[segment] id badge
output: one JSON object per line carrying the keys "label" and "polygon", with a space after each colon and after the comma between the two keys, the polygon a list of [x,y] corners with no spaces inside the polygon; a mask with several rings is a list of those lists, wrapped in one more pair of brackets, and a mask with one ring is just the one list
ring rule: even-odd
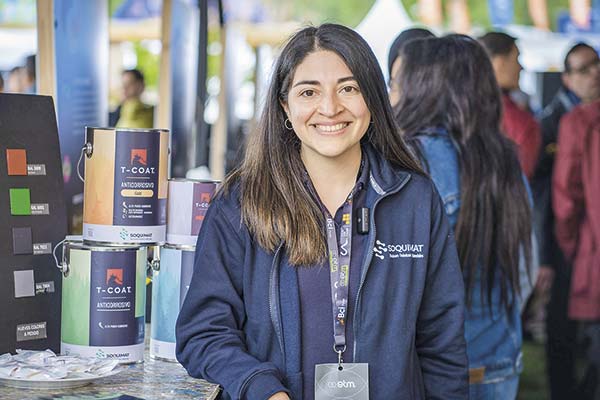
{"label": "id badge", "polygon": [[361,400],[369,400],[369,376],[367,363],[346,363],[342,364],[343,370],[338,370],[339,364],[336,363],[332,364],[317,364],[315,367],[315,400],[332,400],[336,399]]}

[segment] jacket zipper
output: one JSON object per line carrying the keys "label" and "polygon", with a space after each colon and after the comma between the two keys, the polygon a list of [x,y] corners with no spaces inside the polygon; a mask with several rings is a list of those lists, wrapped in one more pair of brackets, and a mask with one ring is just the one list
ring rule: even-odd
{"label": "jacket zipper", "polygon": [[[276,270],[279,258],[280,251],[283,246],[283,241],[277,248],[274,254],[269,281],[269,312],[272,323],[279,342],[284,364],[285,366],[285,355],[283,342],[281,322],[278,317],[274,304],[275,299],[279,296],[278,291],[278,286],[276,276]],[[252,379],[259,374],[267,372],[263,370],[259,370],[250,375],[243,383],[240,388],[237,398],[240,399],[251,379]]]}
{"label": "jacket zipper", "polygon": [[367,256],[363,265],[362,266],[362,274],[355,302],[353,317],[353,331],[354,335],[353,354],[353,363],[357,362],[356,356],[357,348],[357,330],[358,322],[357,324],[358,306],[363,285],[373,256],[373,250],[376,238],[375,214],[375,210],[380,201],[389,196],[398,193],[406,184],[410,179],[410,174],[404,178],[404,179],[397,187],[389,192],[382,193],[375,201],[370,213],[371,232]]}
{"label": "jacket zipper", "polygon": [[279,297],[279,290],[277,269],[278,267],[280,252],[283,246],[283,241],[277,248],[274,255],[271,270],[269,286],[270,287],[269,302],[269,309],[271,320],[273,324],[275,332],[278,338],[283,359],[283,363],[285,366],[286,358],[284,349],[282,329],[281,322],[278,315],[279,307],[276,308],[274,304]]}

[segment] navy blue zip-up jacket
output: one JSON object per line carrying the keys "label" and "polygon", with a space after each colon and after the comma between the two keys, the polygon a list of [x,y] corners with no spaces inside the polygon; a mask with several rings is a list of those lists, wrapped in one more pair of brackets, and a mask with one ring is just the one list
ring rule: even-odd
{"label": "navy blue zip-up jacket", "polygon": [[[394,168],[369,146],[365,147],[371,170],[366,202],[370,209],[369,250],[365,252],[360,284],[354,309],[354,362],[369,363],[370,398],[406,400],[433,399],[448,400],[468,398],[468,367],[463,329],[464,313],[464,287],[453,235],[449,227],[439,196],[430,180],[418,174]],[[238,187],[213,200],[205,218],[197,243],[194,274],[177,322],[177,358],[192,376],[218,383],[224,388],[223,399],[264,400],[279,391],[287,391],[292,399],[302,398],[300,311],[296,268],[290,265],[282,244],[273,252],[266,251],[255,242],[241,221]]]}

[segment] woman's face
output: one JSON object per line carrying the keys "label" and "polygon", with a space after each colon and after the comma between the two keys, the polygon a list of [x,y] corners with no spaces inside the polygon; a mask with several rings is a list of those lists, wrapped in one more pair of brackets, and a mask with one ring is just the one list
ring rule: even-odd
{"label": "woman's face", "polygon": [[301,154],[304,161],[327,158],[332,159],[357,154],[360,158],[360,141],[366,132],[370,122],[371,116],[356,80],[344,61],[334,52],[321,50],[310,54],[297,66],[290,88],[287,101],[283,106],[295,132],[301,142]]}
{"label": "woman's face", "polygon": [[401,58],[397,57],[395,61],[393,62],[391,72],[389,87],[390,88],[389,92],[389,96],[390,102],[393,108],[400,100],[401,94],[401,90],[399,82],[399,79],[401,67]]}

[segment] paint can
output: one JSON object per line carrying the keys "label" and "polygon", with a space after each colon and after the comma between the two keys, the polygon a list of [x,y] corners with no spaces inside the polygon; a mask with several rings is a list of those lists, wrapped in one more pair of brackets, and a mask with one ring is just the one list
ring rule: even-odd
{"label": "paint can", "polygon": [[164,243],[166,231],[166,209],[168,186],[169,140],[169,131],[160,129],[140,129],[96,128],[86,127],[86,143],[81,153],[86,155],[85,162],[83,229],[83,240],[88,243],[117,244],[159,244]]}
{"label": "paint can", "polygon": [[63,272],[61,339],[61,353],[115,360],[124,363],[143,362],[145,331],[145,312],[147,256],[147,247],[141,246],[102,247],[85,244],[80,237],[67,237],[63,243],[62,264],[58,265]]}
{"label": "paint can", "polygon": [[194,246],[174,246],[166,244],[160,248],[160,263],[156,264],[153,273],[152,305],[151,314],[150,357],[167,361],[177,362],[175,354],[175,326],[178,315],[190,285],[194,266]]}
{"label": "paint can", "polygon": [[215,181],[200,181],[185,179],[170,179],[168,193],[167,230],[166,243],[174,245],[195,246],[198,234],[211,200],[219,186],[219,182]]}

